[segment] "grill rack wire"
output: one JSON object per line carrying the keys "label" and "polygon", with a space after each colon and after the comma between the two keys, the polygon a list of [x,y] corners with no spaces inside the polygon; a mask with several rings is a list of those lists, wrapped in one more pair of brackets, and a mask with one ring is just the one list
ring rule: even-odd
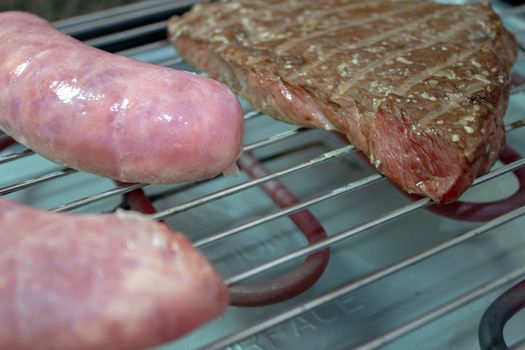
{"label": "grill rack wire", "polygon": [[[167,17],[183,12],[198,1],[179,1],[151,0],[136,4],[53,23],[58,29],[82,39],[88,44],[124,55],[144,52],[167,44],[165,38],[151,40],[160,30],[164,34]],[[493,229],[525,215],[525,195],[521,195],[522,202],[515,204],[511,211],[501,213],[478,226],[428,249],[326,292],[235,333],[226,336],[206,345],[201,349],[223,349],[341,296],[364,287],[397,272],[481,235]],[[431,205],[431,200],[423,198],[384,214],[376,218],[287,253],[281,257],[226,278],[226,283],[229,287],[289,262],[326,249],[348,238],[387,222],[393,221],[403,216]],[[476,288],[460,296],[360,345],[356,349],[375,349],[385,345],[469,303],[514,281],[525,277],[525,265],[496,279],[480,285]],[[352,145],[343,145],[299,164],[255,178],[179,204],[158,212],[151,210],[148,214],[159,221],[194,208],[257,186],[263,186],[290,174],[321,165],[356,151]],[[376,174],[340,186],[318,196],[289,205],[275,212],[229,228],[193,242],[195,247],[201,248],[273,220],[298,213],[313,205],[385,180],[381,174]],[[134,193],[143,194],[142,190],[148,184],[125,184],[117,183],[114,188],[70,201],[49,209],[56,212],[70,211],[115,196],[127,196]],[[75,169],[61,168],[49,173],[16,182],[0,188],[0,195],[7,195],[76,173]],[[246,153],[310,132],[306,128],[299,127],[279,133],[244,146]],[[477,179],[472,186],[476,186],[510,172],[525,171],[525,158],[519,157]],[[34,155],[30,149],[0,155],[0,166]],[[525,4],[499,12],[502,17],[511,17],[525,12]],[[185,63],[179,56],[160,62],[152,62],[163,66],[176,68]],[[508,133],[525,126],[525,117],[505,126]],[[0,150],[13,146],[15,142],[0,133]],[[522,94],[525,90],[525,79],[518,77],[521,84],[513,87],[511,94]],[[246,122],[261,116],[260,112],[248,110],[245,115]],[[137,27],[132,27],[146,18],[153,20],[162,20]],[[518,61],[523,61],[523,43],[520,43],[521,51]]]}

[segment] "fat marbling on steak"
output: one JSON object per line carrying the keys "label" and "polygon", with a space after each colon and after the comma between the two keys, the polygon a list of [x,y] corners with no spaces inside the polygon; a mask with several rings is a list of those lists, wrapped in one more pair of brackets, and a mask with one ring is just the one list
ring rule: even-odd
{"label": "fat marbling on steak", "polygon": [[172,18],[168,26],[170,38],[181,55],[194,65],[207,71],[211,77],[223,81],[243,96],[257,108],[283,121],[305,126],[337,130],[345,134],[351,143],[364,152],[378,169],[395,183],[409,192],[428,196],[438,202],[451,202],[469,187],[475,177],[487,172],[496,161],[505,141],[502,119],[508,102],[511,67],[516,55],[515,39],[503,28],[497,15],[486,4],[446,5],[428,1],[378,0],[374,1],[330,0],[246,1],[238,0],[195,5],[192,10],[181,17]]}

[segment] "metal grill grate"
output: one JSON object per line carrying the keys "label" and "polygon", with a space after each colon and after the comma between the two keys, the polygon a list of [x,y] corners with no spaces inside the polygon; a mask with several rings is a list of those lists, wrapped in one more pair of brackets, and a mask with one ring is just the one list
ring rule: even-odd
{"label": "metal grill grate", "polygon": [[[321,280],[304,294],[280,304],[255,309],[231,308],[224,317],[166,348],[173,349],[278,349],[282,348],[331,349],[347,348],[372,349],[387,345],[394,349],[421,348],[421,343],[438,350],[457,343],[458,348],[475,348],[477,340],[471,335],[494,292],[525,275],[525,239],[519,230],[525,210],[525,195],[519,192],[525,159],[517,154],[525,152],[524,133],[525,118],[524,79],[519,77],[525,70],[522,55],[516,66],[516,82],[506,120],[510,156],[486,175],[479,177],[464,198],[487,204],[470,206],[470,210],[489,211],[480,226],[460,211],[466,207],[457,202],[453,210],[432,207],[429,199],[414,200],[400,193],[335,134],[320,130],[309,130],[280,123],[245,106],[246,133],[245,152],[272,170],[268,173],[250,174],[250,166],[237,178],[218,178],[200,183],[159,186],[136,184],[119,184],[68,168],[59,168],[18,145],[11,145],[8,137],[0,135],[0,144],[10,148],[0,153],[0,172],[10,175],[0,180],[0,195],[53,211],[107,212],[122,204],[125,195],[143,190],[158,210],[152,216],[187,234],[221,271],[230,287],[242,282],[272,279],[298,264],[296,260],[331,247],[332,251],[329,265]],[[165,40],[155,41],[151,35],[164,30],[164,21],[169,15],[183,11],[196,1],[152,1],[56,23],[57,28],[86,40],[89,44],[161,65],[184,69],[191,69],[174,51]],[[311,212],[328,236],[307,246],[286,217],[307,210]],[[277,181],[300,199],[279,210],[258,188]],[[510,28],[522,35],[525,22],[517,16],[525,10],[522,6],[500,11]],[[521,342],[519,327],[511,325],[511,341]],[[142,16],[152,22],[133,29]],[[516,192],[512,202],[506,199]]]}

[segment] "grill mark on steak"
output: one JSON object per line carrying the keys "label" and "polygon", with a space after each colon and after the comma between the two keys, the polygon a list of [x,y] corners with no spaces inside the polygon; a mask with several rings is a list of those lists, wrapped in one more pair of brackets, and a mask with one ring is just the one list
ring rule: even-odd
{"label": "grill mark on steak", "polygon": [[[407,8],[398,8],[376,16],[364,19],[360,21],[354,21],[350,23],[345,24],[324,30],[315,32],[311,34],[300,37],[295,40],[291,40],[284,44],[280,45],[275,48],[278,53],[282,54],[289,50],[294,48],[299,44],[304,42],[308,40],[319,38],[327,34],[332,34],[338,31],[345,29],[353,28],[384,19],[393,16],[397,14],[406,13],[412,11],[416,8],[423,7],[424,3],[416,3],[416,4]],[[379,34],[381,35],[375,36],[378,38],[385,38],[384,34]],[[369,38],[367,39],[370,40],[375,39],[375,37]],[[330,53],[326,53],[326,57]],[[395,34],[396,30],[393,31]],[[358,41],[358,46],[360,43]]]}
{"label": "grill mark on steak", "polygon": [[[496,160],[505,140],[502,118],[507,104],[510,85],[510,69],[516,54],[515,40],[503,27],[489,6],[483,4],[447,5],[426,1],[395,1],[377,0],[366,9],[355,7],[357,0],[301,1],[302,6],[286,13],[276,13],[269,18],[263,8],[253,9],[250,1],[231,0],[241,8],[249,8],[250,14],[259,13],[259,17],[243,22],[239,11],[226,15],[222,9],[226,3],[209,4],[198,11],[190,11],[182,21],[174,17],[169,24],[170,37],[181,55],[198,67],[205,68],[211,77],[220,79],[242,95],[255,107],[283,121],[310,127],[332,128],[343,132],[353,145],[365,153],[379,170],[406,191],[428,196],[438,202],[450,202],[466,190],[475,177],[489,170]],[[316,17],[319,13],[339,9],[338,15]],[[290,45],[289,41],[295,41],[282,55],[275,49],[282,45]],[[229,20],[236,20],[232,25],[222,25]],[[352,27],[359,20],[367,23]],[[376,18],[390,12],[389,17]],[[289,29],[277,31],[282,25]],[[213,30],[214,36],[205,35]]]}
{"label": "grill mark on steak", "polygon": [[[265,11],[269,11],[284,10],[292,11],[297,7],[302,6],[298,3],[296,3],[295,6],[293,4],[291,7],[289,3],[286,7],[282,2],[277,2],[272,4],[264,6],[264,7]],[[255,13],[251,14],[247,11],[241,14],[244,16],[241,18],[241,22],[243,20],[259,18],[260,17],[260,13],[254,11],[254,12]],[[234,17],[230,20],[223,23],[222,25],[228,26],[239,22],[239,19]],[[252,4],[250,5],[254,5],[256,4]]]}
{"label": "grill mark on steak", "polygon": [[[373,61],[352,75],[352,78],[347,81],[342,83],[337,89],[334,98],[337,98],[342,96],[358,82],[376,69],[383,66],[387,62],[398,57],[398,61],[403,62],[400,58],[409,53],[419,50],[429,48],[442,41],[449,39],[454,35],[465,29],[466,25],[470,22],[461,22],[460,24],[445,32],[437,34],[432,41],[416,46],[412,46],[394,51],[385,56],[381,56],[375,61]],[[421,40],[425,41],[427,38],[422,35]],[[472,51],[468,54],[471,55]],[[410,61],[405,61],[406,63]],[[412,64],[411,62],[407,64]]]}
{"label": "grill mark on steak", "polygon": [[475,51],[466,51],[457,55],[453,55],[446,61],[440,64],[437,64],[426,69],[414,75],[409,79],[404,82],[395,93],[401,95],[405,95],[412,87],[421,82],[432,76],[437,72],[445,68],[450,67],[456,63],[461,62],[475,54]]}
{"label": "grill mark on steak", "polygon": [[[380,4],[379,3],[371,1],[366,1],[368,2],[360,2],[349,4],[345,6],[337,7],[331,7],[328,9],[324,11],[320,11],[315,13],[314,14],[311,18],[312,19],[316,19],[329,15],[341,13],[341,11],[345,11],[357,9],[364,9],[376,7]],[[366,20],[362,20],[364,21],[360,23],[366,23]]]}
{"label": "grill mark on steak", "polygon": [[[310,27],[317,28],[320,26],[312,21],[333,14],[338,14],[342,11],[346,11],[356,9],[366,9],[376,7],[380,4],[379,3],[369,2],[359,2],[357,3],[353,3],[346,6],[331,8],[324,11],[315,12],[309,19]],[[292,27],[296,25],[293,21],[286,21],[280,25],[273,27],[273,31],[277,32],[281,32]],[[357,20],[353,20],[351,26],[353,27],[371,22],[373,20],[367,19],[359,19]],[[253,42],[260,45],[267,40],[257,40]],[[361,16],[356,18],[362,18]],[[271,39],[267,41],[274,40]]]}
{"label": "grill mark on steak", "polygon": [[[303,6],[300,1],[290,1],[286,2],[280,1],[252,1],[243,3],[243,7],[247,7],[250,9],[259,10],[263,10],[271,15],[269,17],[277,11],[282,10],[286,12],[290,12],[299,7]],[[349,10],[353,9],[375,7],[381,3],[374,3],[372,0],[364,3],[360,2],[354,3],[347,6],[343,6],[343,9]],[[242,20],[257,19],[261,18],[260,12],[254,11],[251,13],[246,9],[241,9],[242,15]],[[221,22],[221,26],[225,27],[239,23],[239,18],[235,17],[229,20]],[[282,24],[274,27],[274,30],[280,31],[288,28],[293,25],[293,21],[287,22],[286,21]],[[339,7],[335,12],[333,7],[329,7],[326,11],[317,13],[315,17],[321,17],[341,10]],[[233,2],[231,3],[225,3],[223,8],[229,8],[233,11],[239,8],[238,3]],[[207,34],[207,28],[199,28],[195,33],[202,34]],[[198,8],[201,4],[196,4],[194,8]]]}
{"label": "grill mark on steak", "polygon": [[[353,50],[362,48],[378,42],[394,34],[398,34],[412,28],[403,27],[399,28],[399,27],[374,37],[369,37],[364,40],[359,41],[355,43],[341,47],[335,48],[328,51],[322,55],[319,60],[314,61],[306,65],[295,74],[291,77],[296,77],[304,73],[308,73],[312,69],[322,65],[331,58],[336,55],[342,52],[349,50]],[[421,19],[423,23],[432,16],[428,16]],[[421,23],[413,23],[412,24],[416,25]]]}
{"label": "grill mark on steak", "polygon": [[479,84],[474,84],[466,91],[459,94],[449,99],[450,102],[443,104],[442,102],[440,103],[441,107],[437,109],[432,113],[427,115],[419,120],[418,124],[423,127],[427,125],[434,120],[450,111],[452,109],[458,106],[458,104],[462,101],[468,100],[471,95],[481,90],[485,85],[481,83],[477,83]]}

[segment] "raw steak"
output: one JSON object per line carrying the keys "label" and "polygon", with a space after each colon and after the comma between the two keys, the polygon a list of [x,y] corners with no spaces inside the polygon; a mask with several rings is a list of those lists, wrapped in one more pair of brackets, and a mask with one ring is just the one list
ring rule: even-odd
{"label": "raw steak", "polygon": [[438,202],[451,202],[469,187],[475,177],[488,171],[497,159],[505,141],[502,119],[508,102],[511,67],[517,53],[514,38],[502,26],[497,15],[486,4],[446,5],[425,1],[345,1],[339,0],[319,1],[309,0],[287,1],[238,1],[198,4],[182,17],[174,17],[169,24],[170,38],[181,55],[197,67],[205,69],[211,77],[221,80],[245,97],[257,108],[283,121],[305,126],[337,130],[345,134],[351,143],[364,152],[378,169],[406,191],[427,196]]}

